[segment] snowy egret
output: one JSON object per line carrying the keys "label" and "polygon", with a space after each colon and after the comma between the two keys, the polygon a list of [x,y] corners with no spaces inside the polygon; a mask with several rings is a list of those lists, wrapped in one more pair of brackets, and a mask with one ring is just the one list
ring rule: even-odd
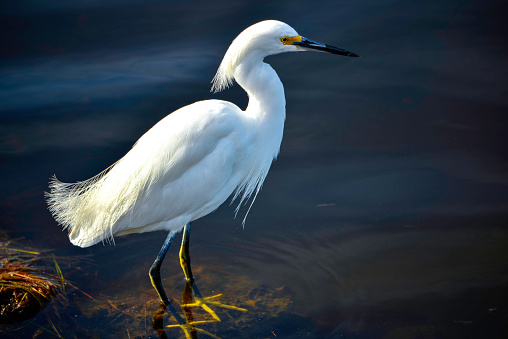
{"label": "snowy egret", "polygon": [[113,236],[161,230],[170,231],[149,273],[152,283],[162,301],[168,306],[169,302],[161,283],[160,266],[176,233],[184,229],[180,254],[180,262],[187,281],[193,281],[189,256],[189,241],[190,223],[214,211],[231,195],[241,203],[252,198],[249,210],[259,191],[273,160],[277,157],[282,140],[285,117],[285,99],[283,86],[274,69],[263,61],[266,56],[287,52],[313,50],[354,57],[359,56],[348,51],[302,37],[291,26],[279,21],[269,20],[257,23],[244,30],[232,43],[226,53],[213,80],[212,90],[218,92],[230,86],[234,80],[247,92],[249,99],[247,108],[242,110],[232,103],[219,100],[200,101],[184,107],[165,117],[141,137],[127,154],[103,172],[88,180],[75,183],[62,183],[53,176],[47,198],[49,208],[57,222],[69,231],[69,239],[75,246],[88,247],[102,241],[112,240]]}

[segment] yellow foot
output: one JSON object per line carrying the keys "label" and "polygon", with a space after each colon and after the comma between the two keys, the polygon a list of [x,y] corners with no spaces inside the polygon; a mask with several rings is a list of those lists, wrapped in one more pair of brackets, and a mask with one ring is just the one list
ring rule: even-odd
{"label": "yellow foot", "polygon": [[217,301],[212,301],[211,299],[217,298],[223,295],[222,294],[218,294],[213,296],[204,298],[202,297],[195,296],[195,300],[194,303],[190,303],[182,305],[182,307],[201,307],[213,317],[216,321],[220,321],[220,319],[217,315],[208,305],[218,306],[219,307],[236,310],[241,311],[246,313],[247,309],[241,308],[235,306],[223,304]]}
{"label": "yellow foot", "polygon": [[203,321],[195,321],[188,323],[185,324],[167,325],[168,328],[180,327],[184,332],[187,339],[192,339],[193,337],[191,332],[196,331],[204,334],[216,339],[220,339],[220,338],[214,335],[209,332],[202,329],[196,328],[195,325],[197,325],[205,323],[215,322],[215,320],[207,320]]}

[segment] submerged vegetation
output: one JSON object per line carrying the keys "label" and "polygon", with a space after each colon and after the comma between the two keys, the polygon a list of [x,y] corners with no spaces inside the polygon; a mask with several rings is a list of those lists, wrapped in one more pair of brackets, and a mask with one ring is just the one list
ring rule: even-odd
{"label": "submerged vegetation", "polygon": [[[286,287],[274,288],[264,286],[243,276],[222,270],[214,266],[198,266],[194,268],[204,298],[217,297],[216,301],[237,307],[227,308],[210,305],[220,318],[220,322],[214,319],[200,307],[181,306],[194,303],[191,294],[181,277],[180,271],[175,269],[175,273],[167,276],[168,281],[175,282],[168,291],[176,314],[160,308],[158,297],[145,278],[146,271],[130,270],[116,280],[106,282],[96,276],[95,271],[84,258],[55,257],[50,251],[37,251],[22,245],[16,240],[7,241],[0,235],[0,337],[62,338],[75,335],[82,338],[113,337],[135,338],[174,337],[185,338],[190,332],[193,337],[213,337],[225,338],[242,336],[259,337],[273,337],[277,332],[276,322],[279,316],[300,323],[306,321],[290,307],[295,297]],[[65,274],[81,281],[85,274],[89,280],[87,286],[94,286],[93,298],[63,276],[62,268]],[[183,318],[190,326],[190,331],[184,332],[180,322]],[[221,290],[213,291],[218,285]],[[225,294],[218,298],[218,292]],[[248,312],[241,312],[242,307]]]}
{"label": "submerged vegetation", "polygon": [[[197,338],[217,337],[221,338],[244,337],[273,337],[272,331],[278,331],[274,325],[280,316],[302,324],[303,318],[290,307],[295,296],[285,287],[274,289],[230,272],[223,271],[213,267],[195,266],[193,268],[196,276],[200,277],[197,281],[204,298],[219,292],[224,294],[217,299],[222,303],[247,309],[247,312],[220,307],[210,306],[220,318],[220,322],[215,320],[200,307],[182,307],[183,303],[191,303],[188,287],[181,278],[181,273],[176,269],[174,275],[168,275],[167,280],[175,283],[168,290],[174,309],[183,318],[192,323],[191,330],[197,331]],[[122,291],[116,290],[113,298],[100,296],[86,302],[81,308],[82,315],[90,319],[102,319],[97,328],[88,328],[93,333],[106,333],[112,337],[139,338],[153,338],[156,334],[161,338],[187,338],[173,312],[159,308],[160,303],[154,290],[146,283],[146,279],[134,279],[135,271],[114,282],[113,286],[125,286],[125,281],[140,281],[138,286],[130,286]],[[99,327],[108,324],[107,331]],[[215,286],[220,286],[220,291],[213,290]],[[260,326],[260,322],[266,326]]]}
{"label": "submerged vegetation", "polygon": [[[0,234],[0,333],[11,337],[30,336],[34,338],[39,337],[61,337],[60,319],[59,311],[64,306],[68,306],[67,293],[70,287],[73,291],[75,287],[64,278],[61,267],[62,262],[69,263],[74,260],[70,258],[57,258],[48,250],[41,251],[28,248],[17,239],[6,240],[6,234]],[[35,318],[44,309],[43,316]],[[45,310],[48,305],[52,306]]]}
{"label": "submerged vegetation", "polygon": [[[0,241],[0,324],[7,324],[17,323],[31,318],[44,308],[48,302],[65,290],[65,282],[60,268],[54,256],[50,256],[53,260],[53,265],[52,270],[55,272],[50,272],[48,268],[44,263],[48,261],[48,256],[36,251],[32,251],[18,248],[12,245],[12,241]],[[59,298],[62,302],[63,297]]]}

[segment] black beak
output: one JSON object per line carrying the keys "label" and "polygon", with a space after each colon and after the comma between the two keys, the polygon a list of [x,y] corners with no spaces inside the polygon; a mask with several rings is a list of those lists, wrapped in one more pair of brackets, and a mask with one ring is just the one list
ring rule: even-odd
{"label": "black beak", "polygon": [[352,57],[359,57],[359,55],[349,51],[329,45],[311,40],[303,37],[301,42],[297,41],[292,44],[307,50],[313,50],[331,53],[334,54],[347,56]]}

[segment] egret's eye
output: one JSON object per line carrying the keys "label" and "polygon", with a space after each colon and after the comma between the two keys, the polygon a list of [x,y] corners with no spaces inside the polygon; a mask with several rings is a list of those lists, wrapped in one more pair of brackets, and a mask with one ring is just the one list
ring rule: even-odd
{"label": "egret's eye", "polygon": [[281,41],[284,43],[288,42],[289,38],[288,40],[288,37],[285,37],[281,38]]}

